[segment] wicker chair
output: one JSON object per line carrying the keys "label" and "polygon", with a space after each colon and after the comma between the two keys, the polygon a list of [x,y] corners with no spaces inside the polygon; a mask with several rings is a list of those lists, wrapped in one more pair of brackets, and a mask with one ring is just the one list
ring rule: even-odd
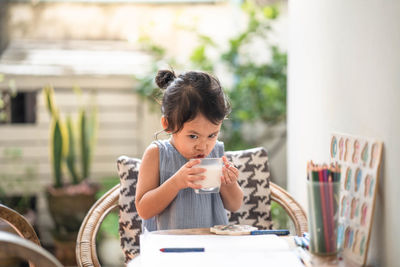
{"label": "wicker chair", "polygon": [[6,222],[16,231],[17,235],[1,231],[0,234],[0,250],[10,256],[15,256],[28,261],[30,266],[40,266],[47,267],[62,266],[62,264],[51,254],[43,248],[41,246],[37,235],[34,229],[26,219],[16,211],[4,205],[0,204],[0,218]]}
{"label": "wicker chair", "polygon": [[[121,183],[112,188],[95,203],[85,218],[81,226],[77,239],[76,253],[78,266],[100,266],[97,254],[95,241],[97,233],[102,222],[106,215],[115,207],[119,207],[120,219],[120,229],[121,245],[126,258],[126,263],[128,261],[139,253],[138,241],[141,230],[140,219],[137,214],[134,204],[134,198],[136,186],[136,182],[140,160],[123,156],[117,160],[118,172],[121,179]],[[227,157],[231,160],[240,171],[239,182],[245,193],[244,200],[244,204],[240,210],[229,215],[229,222],[234,223],[248,224],[263,228],[272,228],[270,209],[269,211],[271,200],[276,202],[282,206],[292,220],[294,224],[296,234],[299,235],[307,231],[307,219],[306,214],[302,207],[284,189],[269,181],[269,170],[267,153],[265,149],[261,147],[247,150],[226,152]]]}

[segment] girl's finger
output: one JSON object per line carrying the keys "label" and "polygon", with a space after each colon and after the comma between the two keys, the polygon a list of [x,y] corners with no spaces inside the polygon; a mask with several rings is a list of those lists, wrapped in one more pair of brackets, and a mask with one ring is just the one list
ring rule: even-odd
{"label": "girl's finger", "polygon": [[238,177],[239,176],[239,172],[238,169],[234,168],[233,170],[232,168],[232,172],[234,176],[234,177]]}
{"label": "girl's finger", "polygon": [[225,184],[229,184],[231,182],[231,178],[228,172],[225,170],[223,174],[223,177]]}
{"label": "girl's finger", "polygon": [[188,178],[189,181],[192,182],[200,180],[204,180],[205,178],[205,176],[203,175],[189,175]]}
{"label": "girl's finger", "polygon": [[222,157],[224,165],[227,167],[232,167],[230,166],[234,167],[234,164],[232,162],[228,161],[229,160],[225,157],[227,156],[224,156]]}
{"label": "girl's finger", "polygon": [[232,175],[230,176],[236,177],[238,174],[238,170],[235,168],[225,168],[227,174]]}
{"label": "girl's finger", "polygon": [[194,160],[190,160],[184,165],[188,168],[190,168],[200,163],[202,161],[199,159],[192,159]]}
{"label": "girl's finger", "polygon": [[224,166],[228,169],[234,171],[238,171],[234,164],[230,162],[227,162]]}
{"label": "girl's finger", "polygon": [[201,185],[190,182],[188,183],[188,187],[195,189],[200,189],[203,187]]}
{"label": "girl's finger", "polygon": [[204,168],[197,167],[195,168],[191,168],[191,170],[189,172],[190,175],[197,175],[205,172],[207,170]]}
{"label": "girl's finger", "polygon": [[226,172],[227,177],[229,177],[229,181],[232,182],[236,181],[238,179],[238,175],[239,173],[237,169],[236,168],[234,169],[227,169]]}
{"label": "girl's finger", "polygon": [[227,180],[224,174],[223,176],[222,174],[221,179],[221,180],[223,184],[227,184]]}

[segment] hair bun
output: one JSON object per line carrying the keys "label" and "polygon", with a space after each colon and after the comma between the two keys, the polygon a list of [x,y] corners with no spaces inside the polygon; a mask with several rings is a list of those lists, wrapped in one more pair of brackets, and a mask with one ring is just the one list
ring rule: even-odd
{"label": "hair bun", "polygon": [[156,76],[155,81],[158,87],[163,88],[161,89],[166,89],[168,86],[176,77],[174,72],[169,70],[159,70]]}

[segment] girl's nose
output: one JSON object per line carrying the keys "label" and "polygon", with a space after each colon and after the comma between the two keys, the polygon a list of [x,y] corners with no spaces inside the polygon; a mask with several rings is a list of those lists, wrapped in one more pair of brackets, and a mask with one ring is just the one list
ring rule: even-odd
{"label": "girl's nose", "polygon": [[206,143],[204,142],[200,142],[198,143],[197,143],[195,147],[197,150],[202,150],[200,151],[205,150],[206,146]]}

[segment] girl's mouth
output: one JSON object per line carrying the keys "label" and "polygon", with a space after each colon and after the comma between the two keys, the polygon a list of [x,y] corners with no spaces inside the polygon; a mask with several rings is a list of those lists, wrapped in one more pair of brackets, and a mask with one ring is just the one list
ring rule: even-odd
{"label": "girl's mouth", "polygon": [[202,155],[198,155],[193,158],[204,158],[206,156]]}

